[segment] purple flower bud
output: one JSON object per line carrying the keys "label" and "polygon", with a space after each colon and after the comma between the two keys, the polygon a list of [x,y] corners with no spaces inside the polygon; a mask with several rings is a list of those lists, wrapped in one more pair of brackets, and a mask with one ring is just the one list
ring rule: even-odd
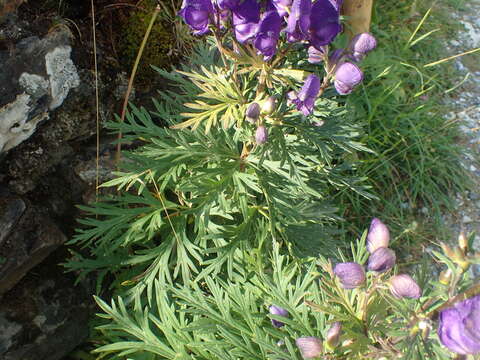
{"label": "purple flower bud", "polygon": [[343,288],[348,289],[352,289],[361,286],[365,282],[366,278],[365,272],[363,268],[360,264],[353,262],[347,262],[345,263],[340,263],[336,265],[334,269],[334,273],[339,279],[341,283]]}
{"label": "purple flower bud", "polygon": [[323,47],[319,50],[312,46],[311,45],[308,49],[308,62],[314,64],[320,63],[320,62],[324,61],[325,57],[325,48]]}
{"label": "purple flower bud", "polygon": [[296,340],[296,344],[299,349],[303,359],[312,359],[318,357],[322,354],[323,350],[322,342],[319,338],[315,337],[301,337]]}
{"label": "purple flower bud", "polygon": [[362,60],[365,55],[369,52],[373,50],[377,45],[375,37],[369,33],[365,32],[365,33],[358,34],[353,37],[349,45],[349,49],[351,53],[352,58],[356,61]]}
{"label": "purple flower bud", "polygon": [[205,34],[209,31],[208,27],[211,16],[214,12],[212,4],[210,0],[185,0],[179,13],[179,16],[183,17],[185,22],[194,30],[194,34],[199,35]]}
{"label": "purple flower bud", "polygon": [[270,96],[265,101],[262,106],[262,112],[266,114],[271,114],[275,111],[276,107],[276,99],[274,96]]}
{"label": "purple flower bud", "polygon": [[310,43],[319,50],[322,45],[328,45],[342,29],[339,16],[339,9],[334,6],[330,0],[317,0],[313,5],[311,9],[310,24]]}
{"label": "purple flower bud", "polygon": [[273,4],[275,7],[280,17],[284,17],[284,16],[288,15],[289,9],[291,7],[292,3],[293,0],[272,0]]}
{"label": "purple flower bud", "polygon": [[480,295],[470,298],[455,304],[455,305],[440,312],[439,321],[438,335],[442,344],[452,351],[463,355],[480,353]]}
{"label": "purple flower bud", "polygon": [[369,253],[375,252],[378,248],[385,247],[385,248],[389,246],[389,242],[390,236],[389,231],[386,225],[382,221],[377,218],[373,218],[370,225],[369,231],[367,237],[367,242],[366,246]]}
{"label": "purple flower bud", "polygon": [[354,87],[360,83],[363,79],[363,74],[361,70],[354,64],[349,62],[345,62],[338,66],[335,73],[335,78],[334,85],[336,89],[339,94],[344,95],[348,94],[352,92]]}
{"label": "purple flower bud", "polygon": [[286,32],[288,35],[287,37],[288,41],[292,42],[309,39],[310,18],[311,12],[312,7],[311,0],[293,0],[293,2],[287,24]]}
{"label": "purple flower bud", "polygon": [[412,298],[419,298],[421,295],[421,290],[417,283],[407,274],[399,274],[389,279],[389,284],[390,290],[393,296],[397,298],[405,298],[403,297]]}
{"label": "purple flower bud", "polygon": [[257,128],[255,135],[256,144],[261,145],[267,142],[268,138],[268,132],[264,125],[259,125]]}
{"label": "purple flower bud", "polygon": [[254,44],[258,51],[266,57],[269,58],[273,56],[276,52],[277,48],[277,43],[280,35],[281,25],[281,19],[276,11],[270,11],[265,13],[259,25],[257,34],[255,38]]}
{"label": "purple flower bud", "polygon": [[368,267],[367,267],[369,271],[374,271],[380,273],[384,272],[390,269],[395,265],[396,257],[395,252],[390,249],[385,247],[381,247],[376,250],[370,256],[368,260]]}
{"label": "purple flower bud", "polygon": [[243,43],[255,37],[258,29],[258,24],[260,20],[260,7],[256,0],[245,0],[233,9],[232,8],[233,19],[232,21],[234,26],[235,34],[237,40],[241,43]]}
{"label": "purple flower bud", "polygon": [[342,330],[342,326],[341,322],[336,321],[338,322],[334,322],[328,330],[326,336],[326,343],[328,348],[333,349],[338,345],[340,338]]}
{"label": "purple flower bud", "polygon": [[[288,317],[288,311],[280,307],[273,305],[272,304],[269,308],[269,310],[270,314],[275,315],[286,317]],[[271,319],[272,325],[278,328],[279,328],[285,325],[283,322],[273,319]]]}
{"label": "purple flower bud", "polygon": [[312,74],[307,77],[302,88],[298,93],[298,94],[290,92],[288,95],[290,102],[296,105],[297,109],[303,113],[306,116],[312,113],[315,103],[317,97],[320,90],[320,79],[316,75]]}
{"label": "purple flower bud", "polygon": [[259,104],[255,102],[252,102],[248,107],[246,111],[246,119],[251,123],[256,123],[256,122],[259,118],[261,109]]}

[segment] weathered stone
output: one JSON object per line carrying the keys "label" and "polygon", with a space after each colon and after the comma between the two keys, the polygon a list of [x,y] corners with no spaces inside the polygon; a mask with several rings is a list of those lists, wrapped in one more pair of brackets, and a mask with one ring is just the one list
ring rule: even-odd
{"label": "weathered stone", "polygon": [[65,242],[66,237],[48,217],[40,213],[34,208],[30,206],[24,213],[18,221],[15,227],[14,231],[10,231],[10,235],[4,239],[0,244],[0,256],[5,260],[0,265],[0,295],[11,289],[19,280],[23,278],[28,271],[37,265],[59,246]]}
{"label": "weathered stone", "polygon": [[35,131],[39,123],[49,118],[49,113],[63,103],[71,89],[77,87],[80,83],[76,67],[70,57],[71,52],[70,41],[72,35],[67,27],[59,27],[59,30],[50,32],[43,39],[33,36],[23,39],[17,43],[9,56],[3,52],[0,77],[0,126],[0,152],[7,151],[16,146],[31,136]]}
{"label": "weathered stone", "polygon": [[[25,204],[22,199],[11,195],[4,191],[0,190],[0,245],[1,247],[3,242],[10,233],[12,229],[16,224],[25,210]],[[1,263],[5,261],[0,261]]]}
{"label": "weathered stone", "polygon": [[[37,267],[0,300],[0,360],[55,360],[64,359],[66,355],[88,338],[88,321],[94,308],[92,299],[83,286],[72,287],[74,278],[64,273],[62,268],[57,265],[43,264]],[[51,263],[57,263],[63,255],[54,255]]]}

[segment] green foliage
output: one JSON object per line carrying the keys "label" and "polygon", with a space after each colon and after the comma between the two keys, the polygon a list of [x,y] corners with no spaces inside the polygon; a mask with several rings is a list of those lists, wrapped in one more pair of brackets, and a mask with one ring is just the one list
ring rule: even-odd
{"label": "green foliage", "polygon": [[[99,287],[106,273],[115,275],[114,288],[120,283],[134,286],[130,292],[142,289],[152,292],[155,279],[165,282],[198,280],[225,271],[230,277],[235,263],[245,263],[247,253],[268,253],[272,240],[286,242],[296,254],[313,255],[332,248],[328,229],[338,217],[330,199],[336,192],[347,189],[369,197],[362,184],[363,179],[354,176],[354,165],[349,159],[349,155],[366,149],[355,140],[359,136],[358,129],[344,119],[345,111],[334,99],[320,98],[312,120],[300,117],[297,112],[284,113],[285,104],[279,103],[278,111],[266,119],[269,129],[269,142],[263,146],[257,146],[253,140],[255,128],[250,125],[239,127],[233,125],[243,123],[244,102],[256,92],[248,83],[236,99],[237,90],[228,79],[234,75],[220,68],[213,59],[211,46],[199,46],[189,71],[169,72],[157,69],[161,75],[170,82],[172,89],[160,93],[161,102],[155,101],[156,113],[151,113],[132,105],[125,121],[110,123],[111,130],[122,131],[125,141],[142,139],[145,145],[124,154],[125,160],[115,179],[102,185],[106,187],[117,187],[119,194],[89,207],[80,207],[90,216],[79,221],[83,225],[70,243],[82,246],[86,252],[76,254],[66,266],[72,270],[81,270],[83,275],[99,270]],[[230,127],[215,126],[215,120],[205,122],[204,112],[184,114],[194,101],[200,97],[205,108],[212,106],[230,106],[238,109],[229,113]],[[186,117],[195,122],[196,130],[174,130]],[[325,121],[324,126],[313,126],[310,121]],[[202,62],[203,67],[197,67],[196,61]],[[169,124],[172,128],[157,125]]]}

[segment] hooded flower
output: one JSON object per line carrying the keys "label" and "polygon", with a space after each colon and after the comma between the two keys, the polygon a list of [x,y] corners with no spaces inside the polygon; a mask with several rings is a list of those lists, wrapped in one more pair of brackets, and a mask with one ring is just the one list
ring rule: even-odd
{"label": "hooded flower", "polygon": [[455,304],[455,305],[440,312],[439,319],[438,335],[442,344],[452,351],[463,355],[480,353],[480,295],[476,296]]}
{"label": "hooded flower", "polygon": [[[273,305],[272,304],[269,308],[269,310],[270,314],[275,315],[286,317],[288,317],[288,311],[280,307]],[[279,328],[285,325],[283,322],[273,319],[271,319],[272,324],[276,327]]]}
{"label": "hooded flower", "polygon": [[311,22],[310,16],[312,7],[311,0],[293,0],[293,2],[287,24],[286,32],[288,41],[293,42],[303,40],[307,40],[309,37],[309,30]]}
{"label": "hooded flower", "polygon": [[352,92],[354,87],[360,83],[363,79],[363,74],[361,70],[354,64],[349,62],[345,62],[338,66],[336,70],[335,75],[334,85],[336,89],[339,94],[344,95],[348,94]]}
{"label": "hooded flower", "polygon": [[223,10],[225,10],[226,9],[231,10],[238,6],[240,2],[240,0],[216,0],[216,2],[219,8]]}
{"label": "hooded flower", "polygon": [[251,123],[256,123],[256,122],[259,118],[261,109],[259,104],[255,102],[252,102],[248,107],[245,114],[246,116],[247,121],[248,121]]}
{"label": "hooded flower", "polygon": [[258,30],[258,24],[260,20],[260,7],[256,0],[245,0],[232,9],[233,19],[233,24],[236,38],[241,44],[253,38]]}
{"label": "hooded flower", "polygon": [[289,9],[290,8],[292,4],[292,0],[272,0],[272,2],[276,9],[280,17],[284,17],[284,16],[288,15]]}
{"label": "hooded flower", "polygon": [[396,257],[395,252],[388,248],[384,247],[380,247],[371,254],[368,260],[368,267],[367,267],[369,271],[374,271],[380,273],[384,272],[390,269],[395,265]]}
{"label": "hooded flower", "polygon": [[339,18],[339,9],[334,6],[330,0],[317,0],[313,5],[311,9],[310,24],[310,43],[319,50],[321,46],[330,44],[335,37],[342,29]]}
{"label": "hooded flower", "polygon": [[255,38],[254,44],[257,50],[266,57],[269,58],[275,54],[277,50],[277,43],[280,35],[281,25],[281,19],[276,11],[267,11],[264,15],[259,25],[258,31]]}
{"label": "hooded flower", "polygon": [[208,27],[211,16],[214,12],[212,4],[210,0],[184,0],[182,7],[179,13],[179,16],[183,17],[185,22],[194,30],[194,34],[199,35],[205,34],[209,31]]}
{"label": "hooded flower", "polygon": [[397,298],[419,298],[421,295],[421,290],[417,283],[407,274],[399,274],[389,279],[389,284],[390,290],[393,296]]}
{"label": "hooded flower", "polygon": [[333,349],[338,345],[342,331],[342,323],[338,321],[334,322],[328,330],[326,336],[326,343],[328,348]]}
{"label": "hooded flower", "polygon": [[323,351],[323,347],[322,342],[319,338],[315,337],[301,337],[296,340],[296,344],[299,349],[303,359],[311,359],[319,357]]}
{"label": "hooded flower", "polygon": [[314,64],[320,63],[320,62],[324,61],[326,55],[325,52],[325,48],[323,47],[319,50],[312,46],[311,45],[308,49],[308,62]]}
{"label": "hooded flower", "polygon": [[377,218],[373,218],[370,225],[367,237],[367,242],[366,246],[369,253],[372,253],[379,248],[384,247],[389,247],[389,242],[390,236],[389,231],[386,225],[382,221]]}
{"label": "hooded flower", "polygon": [[362,60],[365,55],[369,52],[376,48],[377,44],[375,37],[371,34],[366,32],[364,33],[358,34],[353,37],[349,45],[349,49],[351,53],[351,57],[352,57],[354,61],[358,61]]}
{"label": "hooded flower", "polygon": [[339,279],[344,289],[352,289],[361,286],[365,282],[366,278],[365,272],[363,268],[360,264],[353,262],[348,262],[344,263],[340,263],[336,265],[334,269],[334,273]]}
{"label": "hooded flower", "polygon": [[259,125],[256,130],[255,137],[256,143],[259,145],[261,145],[267,142],[268,138],[268,132],[264,125]]}
{"label": "hooded flower", "polygon": [[303,113],[306,116],[312,113],[316,99],[320,90],[320,79],[316,75],[312,74],[307,77],[301,90],[297,93],[292,92],[288,95],[291,102],[296,105],[297,109]]}

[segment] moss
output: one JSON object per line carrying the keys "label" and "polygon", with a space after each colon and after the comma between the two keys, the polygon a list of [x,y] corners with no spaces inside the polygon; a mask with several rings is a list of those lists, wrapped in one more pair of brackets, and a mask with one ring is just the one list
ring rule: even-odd
{"label": "moss", "polygon": [[[175,40],[175,36],[171,26],[167,20],[160,14],[153,28],[143,53],[142,58],[137,71],[136,82],[145,85],[155,72],[150,65],[154,65],[158,67],[166,67],[176,60],[171,55]],[[144,10],[136,10],[129,18],[123,30],[122,40],[120,44],[120,49],[122,56],[122,64],[125,70],[130,73],[136,58],[139,49],[152,16],[156,4],[156,0],[147,0],[141,3]]]}

